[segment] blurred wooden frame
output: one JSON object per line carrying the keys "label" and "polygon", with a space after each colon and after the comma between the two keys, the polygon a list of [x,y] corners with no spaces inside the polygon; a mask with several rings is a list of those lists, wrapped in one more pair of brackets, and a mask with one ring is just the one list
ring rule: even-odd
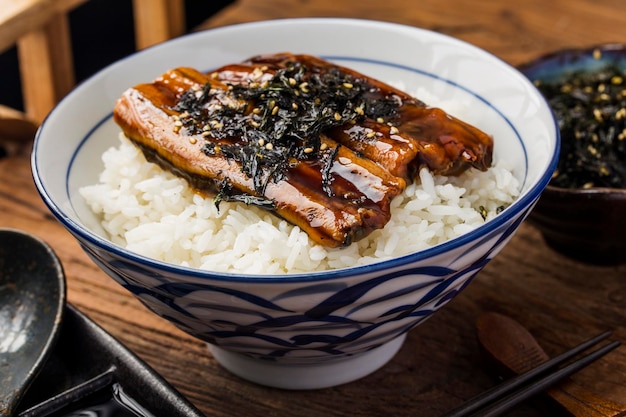
{"label": "blurred wooden frame", "polygon": [[[0,106],[0,122],[10,119],[12,124],[19,119],[36,126],[40,124],[57,102],[72,89],[75,83],[68,17],[68,13],[75,8],[87,2],[87,0],[2,0],[0,11],[0,53],[15,45],[17,46],[24,105],[24,113]],[[132,0],[135,26],[135,43],[138,50],[180,35],[185,32],[184,0]],[[3,131],[0,125],[0,136]]]}

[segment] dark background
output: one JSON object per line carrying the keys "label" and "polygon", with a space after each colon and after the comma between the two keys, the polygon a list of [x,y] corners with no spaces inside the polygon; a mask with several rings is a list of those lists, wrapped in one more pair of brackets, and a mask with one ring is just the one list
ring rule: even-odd
{"label": "dark background", "polygon": [[[128,0],[91,0],[70,12],[69,19],[76,83],[82,81],[104,67],[134,52],[135,46],[132,7],[132,2]],[[23,110],[17,53],[17,49],[13,47],[0,55],[0,104],[19,110]],[[187,32],[191,31],[205,20],[235,0],[186,0],[186,20]]]}

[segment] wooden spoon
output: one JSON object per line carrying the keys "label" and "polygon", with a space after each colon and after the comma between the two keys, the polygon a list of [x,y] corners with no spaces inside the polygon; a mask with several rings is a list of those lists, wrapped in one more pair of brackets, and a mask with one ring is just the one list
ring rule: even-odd
{"label": "wooden spoon", "polygon": [[[482,315],[477,322],[478,340],[497,365],[501,366],[518,375],[524,373],[550,359],[549,357],[535,339],[521,324],[507,316],[492,312]],[[581,417],[626,417],[626,406],[601,397],[597,394],[585,388],[568,378],[559,384],[548,389],[546,393],[562,407],[563,411],[572,416]]]}

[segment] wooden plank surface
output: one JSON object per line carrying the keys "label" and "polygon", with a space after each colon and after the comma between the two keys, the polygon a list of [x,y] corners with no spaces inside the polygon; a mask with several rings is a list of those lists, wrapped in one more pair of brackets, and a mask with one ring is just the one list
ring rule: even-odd
{"label": "wooden plank surface", "polygon": [[621,0],[550,0],[528,0],[521,3],[496,0],[476,0],[471,2],[460,0],[422,0],[414,2],[403,0],[315,0],[272,0],[266,1],[240,0],[206,22],[200,29],[252,21],[300,17],[341,17],[371,19],[406,24],[447,34],[474,44],[515,65],[543,53],[564,47],[586,46],[593,43],[626,41],[626,14]]}
{"label": "wooden plank surface", "polygon": [[[71,236],[54,220],[36,192],[31,176],[27,143],[0,160],[0,227],[14,227],[34,233],[52,245],[63,262],[68,280],[68,300],[144,359],[209,416],[415,416],[426,417],[439,415],[498,382],[487,369],[476,340],[475,321],[485,311],[497,311],[507,314],[526,325],[550,354],[554,355],[605,329],[615,330],[614,338],[626,341],[626,266],[593,266],[563,257],[546,246],[537,230],[531,224],[524,224],[505,249],[487,266],[464,292],[433,317],[411,332],[400,352],[388,365],[364,379],[338,387],[315,391],[292,392],[262,387],[239,379],[221,368],[212,357],[203,343],[183,333],[167,322],[153,315],[129,294],[94,266]],[[585,46],[602,42],[623,40],[626,36],[626,12],[621,1],[591,0],[504,2],[499,1],[425,0],[414,2],[395,0],[378,1],[296,0],[242,0],[205,22],[201,29],[248,21],[301,16],[346,16],[398,22],[442,32],[473,43],[515,65],[540,54],[562,47]],[[615,401],[626,401],[626,345],[574,376],[577,382]],[[532,402],[519,407],[508,415],[522,417],[557,415]]]}

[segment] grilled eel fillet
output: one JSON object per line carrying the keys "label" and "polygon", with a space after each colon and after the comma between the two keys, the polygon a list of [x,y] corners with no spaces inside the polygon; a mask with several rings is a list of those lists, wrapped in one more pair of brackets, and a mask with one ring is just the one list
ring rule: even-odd
{"label": "grilled eel fillet", "polygon": [[274,213],[305,230],[313,241],[329,247],[346,246],[383,227],[389,221],[391,200],[401,193],[420,167],[427,166],[435,173],[456,174],[471,166],[484,170],[491,164],[492,139],[477,129],[384,84],[348,69],[305,55],[279,54],[255,57],[242,63],[230,65],[208,74],[189,68],[179,68],[168,71],[151,83],[141,84],[126,90],[115,105],[114,119],[126,136],[142,150],[147,159],[184,178],[198,191],[222,199],[246,202],[270,208]]}
{"label": "grilled eel fillet", "polygon": [[[341,124],[329,130],[327,134],[340,143],[379,163],[392,173],[407,179],[412,179],[421,167],[427,166],[434,174],[449,175],[458,175],[471,166],[483,171],[492,164],[493,142],[491,137],[475,127],[446,113],[441,109],[429,107],[419,100],[400,90],[348,68],[332,64],[314,56],[282,53],[278,54],[256,56],[238,64],[227,65],[214,72],[213,76],[224,83],[249,85],[250,82],[266,80],[270,76],[296,62],[305,66],[312,74],[328,72],[335,69],[357,80],[366,80],[372,91],[367,93],[363,100],[376,100],[382,97],[397,104],[395,114],[391,115],[390,120],[379,121],[370,117],[363,118],[356,124]],[[373,138],[366,137],[371,130],[377,133]],[[263,74],[259,79],[258,68],[264,68]]]}

